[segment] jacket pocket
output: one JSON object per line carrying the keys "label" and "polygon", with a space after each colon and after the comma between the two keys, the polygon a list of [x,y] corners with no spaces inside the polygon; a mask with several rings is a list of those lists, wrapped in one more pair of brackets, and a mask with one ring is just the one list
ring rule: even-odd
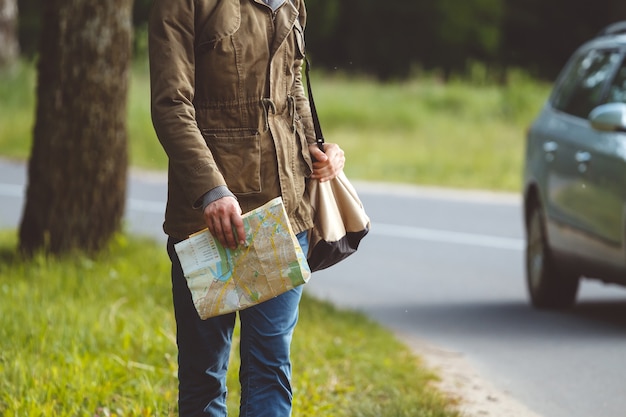
{"label": "jacket pocket", "polygon": [[244,194],[259,193],[261,189],[261,156],[260,135],[258,131],[250,129],[204,129],[202,133],[217,165],[224,178],[229,189],[236,194]]}
{"label": "jacket pocket", "polygon": [[239,30],[241,23],[241,14],[239,1],[221,1],[212,6],[203,4],[198,7],[213,7],[213,9],[204,11],[208,17],[202,21],[201,25],[195,29],[198,36],[196,43],[196,53],[203,53],[215,48],[218,43],[224,39],[229,37]]}

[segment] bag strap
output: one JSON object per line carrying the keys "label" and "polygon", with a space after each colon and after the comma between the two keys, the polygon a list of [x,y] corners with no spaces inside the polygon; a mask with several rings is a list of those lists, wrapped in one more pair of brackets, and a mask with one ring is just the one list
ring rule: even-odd
{"label": "bag strap", "polygon": [[307,86],[308,98],[310,105],[313,121],[314,128],[316,139],[316,143],[320,150],[324,151],[324,139],[315,105],[311,85],[309,72],[310,68],[310,63],[307,57],[305,57],[306,66],[305,71],[307,82]]}

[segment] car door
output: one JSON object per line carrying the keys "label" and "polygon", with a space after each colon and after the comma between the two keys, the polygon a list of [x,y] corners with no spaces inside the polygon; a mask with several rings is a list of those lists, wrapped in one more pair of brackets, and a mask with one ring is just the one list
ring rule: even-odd
{"label": "car door", "polygon": [[[549,234],[556,249],[586,258],[601,258],[607,256],[606,247],[614,247],[620,244],[621,238],[618,234],[615,213],[618,203],[615,197],[617,180],[611,177],[616,168],[606,162],[615,148],[606,134],[592,129],[587,118],[592,109],[602,103],[607,93],[608,85],[622,59],[622,53],[615,49],[590,49],[579,53],[560,82],[551,100],[553,112],[545,123],[543,149],[549,162],[546,174],[547,209]],[[617,251],[609,257],[616,261]],[[616,211],[621,214],[621,209]]]}
{"label": "car door", "polygon": [[[585,199],[585,206],[580,208],[581,214],[585,219],[585,232],[593,239],[586,247],[587,256],[598,263],[623,268],[626,264],[626,251],[624,239],[625,228],[624,223],[626,212],[626,132],[610,132],[595,130],[590,126],[592,132],[576,151],[575,158],[578,165],[581,200]],[[608,103],[626,103],[626,61],[622,57],[621,62],[610,83],[603,102]]]}

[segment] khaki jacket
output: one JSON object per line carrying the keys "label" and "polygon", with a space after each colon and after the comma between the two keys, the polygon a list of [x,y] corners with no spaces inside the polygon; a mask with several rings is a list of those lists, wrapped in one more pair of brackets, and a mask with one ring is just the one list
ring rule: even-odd
{"label": "khaki jacket", "polygon": [[304,185],[313,168],[307,144],[315,142],[309,105],[305,96],[301,78],[304,49],[305,4],[303,0],[287,0],[275,13],[261,0],[154,0],[149,25],[149,38],[152,118],[156,133],[169,158],[168,177],[168,198],[164,227],[166,234],[181,239],[206,227],[200,208],[202,196],[213,188],[226,185],[236,196],[244,212],[251,210],[278,196],[282,196],[293,229],[296,233],[312,228],[310,208]]}

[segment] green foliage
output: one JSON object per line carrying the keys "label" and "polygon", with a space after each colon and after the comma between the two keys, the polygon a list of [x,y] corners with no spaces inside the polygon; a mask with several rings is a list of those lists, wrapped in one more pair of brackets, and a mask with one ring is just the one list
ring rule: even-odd
{"label": "green foliage", "polygon": [[150,84],[148,72],[148,61],[139,59],[133,64],[133,70],[128,101],[128,115],[127,124],[129,139],[129,157],[132,165],[146,168],[164,170],[167,168],[167,162],[165,154],[159,143],[153,128],[151,120],[150,103]]}
{"label": "green foliage", "polygon": [[433,78],[423,78],[408,82],[381,84],[361,79],[328,78],[314,80],[316,98],[326,139],[330,142],[339,142],[347,154],[346,172],[351,176],[358,179],[469,188],[483,188],[514,191],[520,187],[525,131],[547,96],[548,86],[539,84],[517,72],[511,72],[507,86],[485,83],[482,77],[474,83],[454,79],[447,83],[442,83]]}
{"label": "green foliage", "polygon": [[43,0],[17,0],[18,10],[19,15],[18,18],[18,34],[21,52],[23,56],[31,58],[36,55],[39,46],[41,21],[41,12],[43,8]]}
{"label": "green foliage", "polygon": [[35,69],[32,64],[22,61],[15,66],[0,72],[0,154],[4,156],[13,157],[24,159],[28,156],[31,147],[35,112]]}
{"label": "green foliage", "polygon": [[[475,61],[502,68],[517,66],[551,81],[575,47],[588,39],[609,23],[626,19],[626,7],[622,0],[600,0],[591,14],[587,0],[467,0],[463,1],[451,0],[388,0],[383,3],[376,0],[307,0],[308,21],[307,32],[307,49],[320,65],[328,69],[339,68],[343,71],[365,73],[384,79],[408,77],[413,66],[443,70],[448,74],[465,73],[468,63]],[[19,14],[19,38],[23,54],[28,57],[35,57],[38,47],[42,5],[42,0],[18,0]],[[133,24],[135,28],[134,48],[137,56],[145,56],[147,49],[146,30],[151,0],[135,0],[133,10]]]}
{"label": "green foliage", "polygon": [[[15,254],[15,234],[3,231],[0,235],[0,382],[0,416],[175,416],[177,394],[175,328],[171,304],[168,260],[164,248],[149,241],[118,236],[107,250],[93,259],[79,254],[60,259],[38,256],[27,263]],[[338,310],[330,305],[305,297],[302,302],[300,318],[293,344],[294,380],[294,416],[375,417],[453,417],[449,402],[431,388],[434,377],[415,357],[386,330],[357,313]],[[228,377],[230,412],[235,416],[239,398],[236,332],[232,361]]]}
{"label": "green foliage", "polygon": [[[519,67],[545,79],[552,80],[574,48],[590,38],[609,23],[626,19],[626,7],[622,0],[604,0],[597,4],[593,14],[589,13],[588,3],[584,0],[529,0],[522,2],[515,0],[438,0],[389,0],[382,4],[375,0],[307,0],[308,7],[313,10],[307,29],[308,49],[319,65],[328,69],[339,68],[343,71],[366,73],[385,79],[402,78],[410,75],[410,68],[414,66],[442,70],[447,75],[464,73],[471,62],[476,61],[498,68]],[[339,14],[323,13],[339,9]]]}
{"label": "green foliage", "polygon": [[[339,143],[347,152],[347,173],[356,179],[469,188],[484,188],[510,191],[519,189],[525,130],[539,110],[548,94],[549,85],[535,82],[521,71],[509,71],[506,84],[502,85],[492,80],[485,66],[475,63],[466,77],[450,79],[446,84],[435,75],[416,75],[410,81],[381,83],[361,77],[347,77],[315,71],[313,83],[325,137],[330,142]],[[34,109],[34,71],[31,65],[22,65],[21,70],[5,76],[10,82],[0,84],[0,155],[26,159],[29,153]],[[167,168],[166,157],[154,133],[151,123],[149,97],[149,82],[146,60],[138,60],[134,66],[130,91],[128,124],[131,162],[134,166],[162,170]]]}
{"label": "green foliage", "polygon": [[466,70],[468,63],[474,60],[490,63],[496,62],[501,43],[501,32],[500,27],[503,11],[503,4],[501,0],[475,0],[460,2],[456,0],[441,0],[436,3],[435,14],[437,22],[434,37],[429,42],[434,42],[434,47],[430,49],[427,59],[435,67],[440,67],[448,74]]}
{"label": "green foliage", "polygon": [[505,13],[501,24],[503,41],[499,53],[499,61],[506,65],[511,65],[521,67],[531,74],[550,80],[554,79],[569,57],[577,47],[594,36],[603,28],[609,24],[621,20],[626,20],[626,4],[621,0],[600,0],[594,3],[594,12],[590,13],[588,0],[528,0],[524,1],[514,0],[503,0]]}

